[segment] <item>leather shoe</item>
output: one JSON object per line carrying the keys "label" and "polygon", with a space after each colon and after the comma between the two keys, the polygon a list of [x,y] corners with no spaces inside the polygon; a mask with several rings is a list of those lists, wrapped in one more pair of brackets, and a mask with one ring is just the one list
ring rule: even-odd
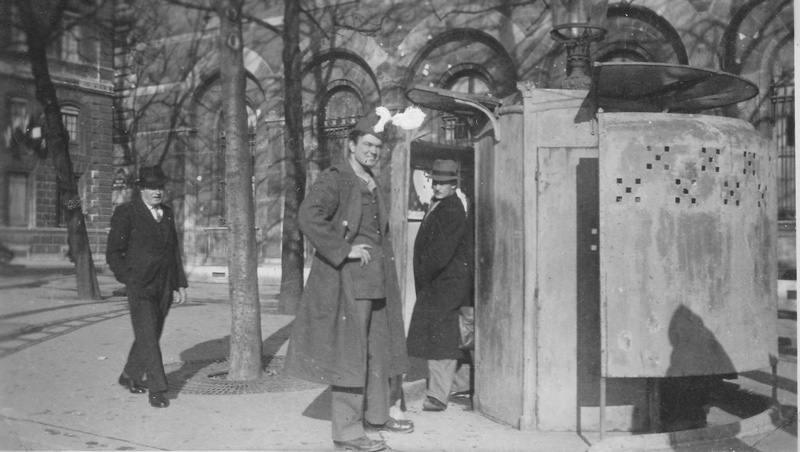
{"label": "leather shoe", "polygon": [[383,431],[397,433],[410,433],[414,431],[414,425],[412,421],[408,420],[399,420],[390,417],[386,423],[382,424],[377,424],[365,423],[365,431],[378,432]]}
{"label": "leather shoe", "polygon": [[444,411],[447,407],[447,405],[435,398],[428,395],[423,404],[423,411],[430,411],[439,412]]}
{"label": "leather shoe", "polygon": [[158,408],[165,408],[169,406],[169,401],[165,396],[163,392],[149,393],[149,402],[151,406]]}
{"label": "leather shoe", "polygon": [[386,449],[386,445],[384,441],[370,439],[365,436],[349,441],[334,441],[335,450],[347,450],[359,452],[374,452]]}
{"label": "leather shoe", "polygon": [[147,392],[147,388],[134,380],[124,373],[119,376],[118,383],[127,389],[132,393],[137,394],[141,394]]}

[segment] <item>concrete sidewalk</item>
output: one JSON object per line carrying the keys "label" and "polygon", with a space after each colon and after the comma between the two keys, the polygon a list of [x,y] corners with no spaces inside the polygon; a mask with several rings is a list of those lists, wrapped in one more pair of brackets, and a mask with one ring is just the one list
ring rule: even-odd
{"label": "concrete sidewalk", "polygon": [[[125,298],[111,294],[121,286],[105,273],[98,277],[105,300],[94,302],[76,300],[75,282],[70,269],[28,266],[0,273],[0,450],[237,450],[312,451],[331,450],[329,393],[326,388],[288,381],[277,391],[240,394],[230,393],[216,394],[191,392],[189,386],[170,392],[171,404],[168,409],[154,409],[148,404],[146,395],[132,395],[116,383],[133,337]],[[526,451],[579,452],[600,447],[598,434],[523,432],[493,421],[469,409],[469,405],[452,403],[444,413],[431,413],[420,410],[425,380],[406,382],[407,411],[402,415],[415,422],[416,432],[407,435],[383,434],[392,451]],[[231,319],[227,284],[193,283],[189,290],[190,302],[171,310],[161,342],[164,361],[171,379],[188,368],[187,363],[207,363],[227,358]],[[265,355],[284,356],[292,317],[276,314],[276,286],[261,286],[262,330]],[[797,450],[796,422],[785,428],[776,425],[768,432],[738,443],[759,451]],[[785,376],[778,395],[796,411],[796,365],[791,359],[780,366]],[[750,391],[769,394],[770,387],[758,373],[737,382]],[[741,420],[735,413],[710,413],[735,423]],[[714,447],[694,450],[741,450],[713,448],[724,444],[720,441]],[[691,450],[674,446],[666,450]],[[609,434],[613,437],[631,436],[627,434]]]}

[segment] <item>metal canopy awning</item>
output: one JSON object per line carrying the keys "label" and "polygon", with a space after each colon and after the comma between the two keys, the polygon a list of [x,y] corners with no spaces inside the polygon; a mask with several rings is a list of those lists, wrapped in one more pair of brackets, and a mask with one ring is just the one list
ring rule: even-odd
{"label": "metal canopy awning", "polygon": [[490,120],[494,128],[495,140],[500,141],[501,134],[500,125],[493,111],[502,104],[500,100],[489,96],[457,92],[438,88],[417,85],[406,92],[407,98],[415,104],[423,107],[464,116],[474,116],[482,113]]}
{"label": "metal canopy awning", "polygon": [[596,106],[607,110],[660,112],[673,111],[689,112],[700,111],[738,103],[755,97],[759,91],[755,84],[741,77],[724,72],[681,65],[658,63],[637,63],[615,62],[613,63],[594,63],[592,75],[592,94]]}

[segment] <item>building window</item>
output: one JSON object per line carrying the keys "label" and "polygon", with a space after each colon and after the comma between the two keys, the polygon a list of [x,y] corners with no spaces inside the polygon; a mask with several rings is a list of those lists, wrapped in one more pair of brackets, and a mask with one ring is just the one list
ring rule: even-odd
{"label": "building window", "polygon": [[10,38],[9,45],[10,43],[9,49],[22,52],[27,50],[26,41],[26,36],[21,27],[20,13],[16,5],[11,4],[11,17]]}
{"label": "building window", "polygon": [[82,37],[82,30],[80,26],[75,26],[70,29],[66,30],[62,36],[61,45],[61,60],[74,63],[79,63],[83,60],[80,55],[80,44]]}
{"label": "building window", "polygon": [[[446,74],[447,78],[443,84],[444,89],[450,90],[462,93],[479,94],[493,97],[493,92],[492,88],[493,84],[488,74],[482,67],[472,64],[462,64],[450,69]],[[432,122],[439,122],[437,137],[440,144],[460,146],[471,146],[470,118],[440,111],[439,118],[434,118]]]}
{"label": "building window", "polygon": [[23,99],[19,99],[15,98],[10,100],[10,109],[11,125],[14,130],[18,129],[25,133],[28,125],[28,119],[27,102]]}
{"label": "building window", "polygon": [[310,174],[308,180],[313,181],[317,173],[332,165],[343,161],[345,157],[346,143],[349,132],[363,115],[363,108],[360,92],[348,81],[342,80],[334,83],[322,101],[322,109],[319,116],[319,147],[311,156]]}
{"label": "building window", "polygon": [[[60,184],[57,177],[56,180],[56,204],[55,208],[56,216],[56,227],[67,227],[67,223],[68,217],[66,204],[80,201],[78,200],[71,200],[67,198],[67,194],[60,188]],[[76,173],[74,175],[76,187],[79,182],[80,174]]]}
{"label": "building window", "polygon": [[27,227],[29,224],[28,206],[29,204],[28,181],[28,174],[24,173],[8,173],[8,226]]}
{"label": "building window", "polygon": [[773,81],[770,91],[770,98],[772,103],[773,125],[773,140],[778,146],[778,173],[777,177],[778,217],[779,221],[796,221],[795,196],[796,173],[795,168],[795,147],[794,77],[790,76]]}
{"label": "building window", "polygon": [[61,109],[62,121],[66,130],[68,134],[70,143],[78,143],[78,109],[74,107],[64,107]]}
{"label": "building window", "polygon": [[[218,226],[223,227],[227,226],[227,206],[225,196],[225,191],[227,187],[226,174],[226,160],[227,144],[226,133],[224,129],[224,116],[220,115],[218,146],[219,152],[214,164],[212,171],[214,178],[214,191],[215,195],[213,200],[212,211],[219,212],[218,219]],[[257,117],[251,108],[247,105],[248,119],[248,133],[246,142],[251,156],[251,163],[255,170],[255,151],[257,136],[256,131]],[[251,185],[254,195],[254,203],[255,201],[255,174],[251,179]]]}

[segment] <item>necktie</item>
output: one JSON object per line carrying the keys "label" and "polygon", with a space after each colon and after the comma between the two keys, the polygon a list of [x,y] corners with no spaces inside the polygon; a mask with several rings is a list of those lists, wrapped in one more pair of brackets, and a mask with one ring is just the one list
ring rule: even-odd
{"label": "necktie", "polygon": [[151,210],[153,210],[154,217],[158,223],[159,222],[162,220],[163,212],[162,214],[162,209],[159,207],[155,207]]}

